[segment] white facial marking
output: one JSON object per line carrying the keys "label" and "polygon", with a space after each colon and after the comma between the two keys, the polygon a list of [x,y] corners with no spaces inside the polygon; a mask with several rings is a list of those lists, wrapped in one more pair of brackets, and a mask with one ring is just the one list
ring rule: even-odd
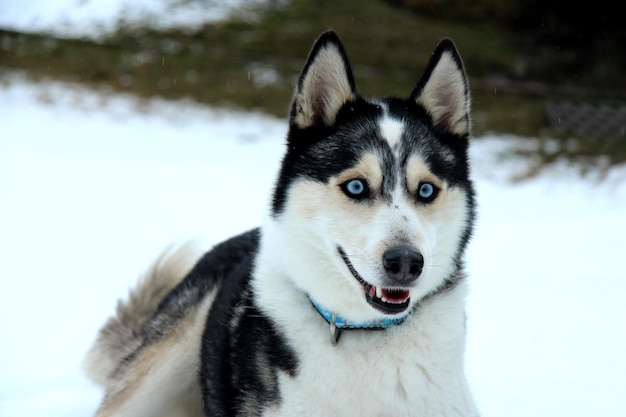
{"label": "white facial marking", "polygon": [[399,143],[401,137],[403,132],[404,127],[403,123],[397,120],[392,118],[387,114],[385,114],[379,123],[380,128],[382,136],[388,142],[390,147],[393,149],[397,143]]}

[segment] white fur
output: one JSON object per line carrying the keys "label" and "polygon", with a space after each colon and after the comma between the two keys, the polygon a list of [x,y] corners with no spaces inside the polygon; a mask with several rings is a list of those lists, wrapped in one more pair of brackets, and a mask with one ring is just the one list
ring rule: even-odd
{"label": "white fur", "polygon": [[463,301],[466,293],[465,285],[461,284],[449,293],[426,302],[402,324],[383,331],[369,330],[345,330],[337,346],[331,345],[329,327],[311,306],[307,299],[295,287],[287,285],[287,277],[274,274],[278,271],[261,267],[261,262],[255,282],[266,290],[260,292],[260,304],[281,326],[299,360],[298,374],[296,379],[285,374],[280,375],[282,403],[263,415],[277,417],[301,415],[314,416],[471,416],[478,415],[464,377],[463,356],[465,341]]}
{"label": "white fur", "polygon": [[379,123],[382,136],[388,142],[391,149],[394,149],[396,145],[400,142],[404,128],[402,122],[390,117],[387,113]]}

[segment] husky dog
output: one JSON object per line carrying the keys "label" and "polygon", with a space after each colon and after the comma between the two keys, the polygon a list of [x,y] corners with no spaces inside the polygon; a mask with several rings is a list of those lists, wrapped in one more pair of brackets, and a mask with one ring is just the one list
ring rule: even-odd
{"label": "husky dog", "polygon": [[425,72],[408,98],[365,99],[358,93],[344,47],[335,32],[325,32],[315,43],[297,84],[290,109],[286,152],[275,185],[268,214],[261,228],[241,234],[218,245],[197,260],[187,246],[161,256],[102,329],[86,360],[87,373],[107,390],[96,416],[268,416],[283,417],[306,416],[478,416],[464,373],[465,318],[464,301],[467,291],[463,259],[474,221],[474,193],[468,166],[470,127],[468,84],[462,62],[451,40],[443,40],[434,51]]}

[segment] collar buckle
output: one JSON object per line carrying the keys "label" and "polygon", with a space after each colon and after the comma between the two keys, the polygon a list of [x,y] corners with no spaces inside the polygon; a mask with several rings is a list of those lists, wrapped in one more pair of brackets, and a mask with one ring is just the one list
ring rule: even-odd
{"label": "collar buckle", "polygon": [[341,333],[340,329],[336,326],[337,315],[336,313],[332,313],[332,317],[330,323],[329,322],[330,328],[330,340],[332,345],[335,346],[338,344],[339,336],[340,338]]}

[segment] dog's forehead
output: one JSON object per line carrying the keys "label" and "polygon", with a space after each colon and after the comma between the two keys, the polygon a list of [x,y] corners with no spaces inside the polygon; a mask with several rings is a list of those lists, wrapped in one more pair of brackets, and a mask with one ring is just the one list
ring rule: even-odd
{"label": "dog's forehead", "polygon": [[428,126],[428,122],[416,107],[405,101],[391,98],[379,99],[376,103],[381,110],[377,122],[379,135],[396,154],[405,153],[426,152],[432,143],[433,139],[432,131]]}
{"label": "dog's forehead", "polygon": [[435,140],[426,123],[420,116],[412,113],[410,108],[394,102],[390,99],[377,99],[367,104],[375,106],[378,110],[373,118],[371,113],[350,120],[340,128],[341,134],[334,137],[333,141],[343,142],[349,148],[352,155],[353,164],[366,160],[368,165],[375,163],[379,164],[384,177],[397,177],[406,170],[408,161],[420,160],[424,167],[428,166],[434,150]]}
{"label": "dog's forehead", "polygon": [[393,117],[386,112],[385,112],[379,120],[378,122],[381,136],[388,144],[391,149],[397,149],[400,142],[402,138],[405,126],[401,121]]}
{"label": "dog's forehead", "polygon": [[[407,126],[405,118],[400,118],[385,111],[377,118],[375,125],[375,134],[370,133],[375,139],[369,142],[369,146],[362,146],[355,159],[357,170],[347,170],[353,175],[359,172],[363,177],[374,181],[371,185],[385,196],[390,198],[394,189],[409,190],[415,190],[420,181],[434,178],[434,174],[431,169],[430,162],[432,158],[431,138],[423,134],[413,126]],[[367,173],[378,173],[372,176]]]}

